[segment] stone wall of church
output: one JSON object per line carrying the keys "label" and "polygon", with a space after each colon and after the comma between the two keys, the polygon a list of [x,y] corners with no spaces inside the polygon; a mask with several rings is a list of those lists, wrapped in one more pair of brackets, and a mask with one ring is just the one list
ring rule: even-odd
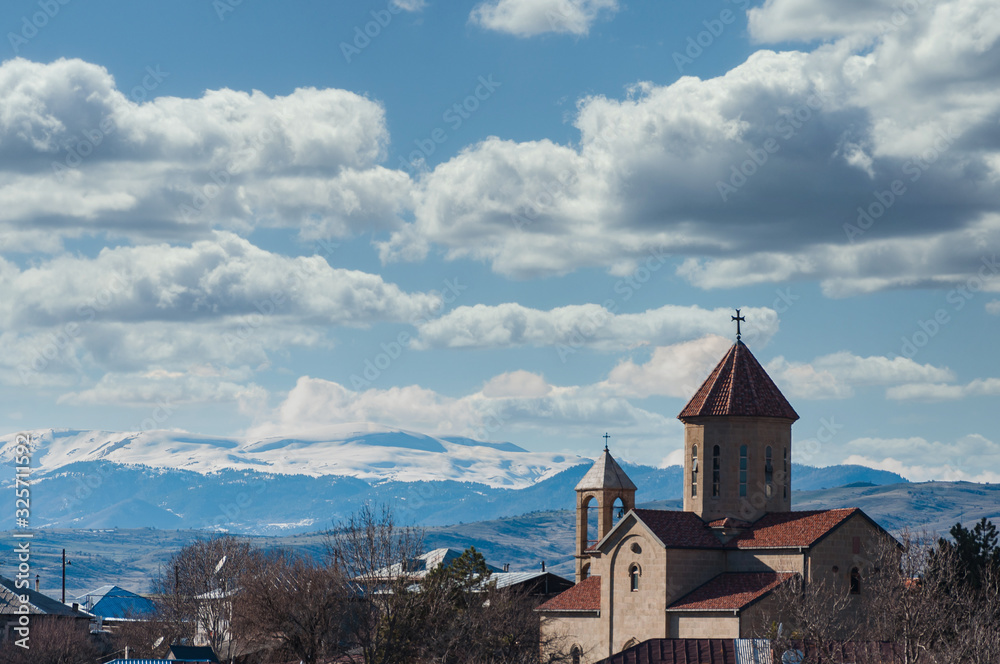
{"label": "stone wall of church", "polygon": [[683,549],[672,549],[667,552],[667,571],[665,587],[666,603],[668,605],[726,570],[726,553],[722,551],[693,550]]}
{"label": "stone wall of church", "polygon": [[595,614],[565,613],[546,613],[540,614],[540,624],[545,640],[542,647],[552,652],[561,651],[568,654],[574,646],[579,647],[581,652],[581,664],[599,661],[609,655],[606,640],[607,632],[602,617]]}
{"label": "stone wall of church", "polygon": [[[668,570],[667,551],[650,539],[644,527],[636,525],[620,534],[611,551],[603,560],[602,575],[602,607],[608,607],[610,654],[619,651],[633,638],[639,642],[652,638],[662,638],[666,636],[666,597],[663,589],[668,586]],[[638,588],[632,589],[632,570],[638,570]]]}
{"label": "stone wall of church", "polygon": [[734,639],[740,637],[740,618],[730,613],[726,614],[717,612],[672,614],[670,618],[670,638],[715,638]]}
{"label": "stone wall of church", "polygon": [[[785,419],[761,417],[685,417],[685,443],[683,504],[684,510],[696,513],[707,521],[728,517],[752,522],[767,512],[782,512],[790,510],[791,422]],[[720,449],[720,478],[717,497],[714,484],[714,449],[717,444]],[[747,447],[745,482],[741,482],[741,446]],[[771,450],[771,470],[767,470],[767,448]]]}
{"label": "stone wall of church", "polygon": [[856,567],[861,572],[872,563],[872,558],[876,548],[886,535],[860,514],[855,514],[833,532],[814,546],[808,554],[807,563],[807,580],[811,583],[823,581],[845,591],[849,591],[850,587],[851,570]]}
{"label": "stone wall of church", "polygon": [[739,551],[729,551],[727,555],[727,566],[726,571],[733,572],[748,572],[789,571],[804,574],[805,554],[783,550],[741,550]]}

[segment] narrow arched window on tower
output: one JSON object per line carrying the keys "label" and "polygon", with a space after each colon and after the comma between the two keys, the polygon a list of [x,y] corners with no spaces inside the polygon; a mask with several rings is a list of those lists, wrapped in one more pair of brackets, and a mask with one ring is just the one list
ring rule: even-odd
{"label": "narrow arched window on tower", "polygon": [[783,448],[783,497],[786,501],[788,498],[789,470],[788,463],[788,448]]}
{"label": "narrow arched window on tower", "polygon": [[712,496],[716,498],[720,497],[721,483],[721,450],[719,445],[715,445],[713,451],[712,482]]}
{"label": "narrow arched window on tower", "polygon": [[740,492],[739,494],[742,498],[747,496],[747,473],[748,467],[747,446],[743,444],[740,448],[740,461],[739,474]]}
{"label": "narrow arched window on tower", "polygon": [[639,589],[640,568],[637,564],[633,564],[629,569],[630,583],[630,587],[632,592],[638,591]]}
{"label": "narrow arched window on tower", "polygon": [[692,445],[691,470],[691,497],[697,497],[697,484],[698,462],[698,445]]}
{"label": "narrow arched window on tower", "polygon": [[765,482],[765,489],[766,497],[769,498],[773,495],[773,474],[772,451],[772,447],[767,445],[765,452],[765,464],[764,468]]}
{"label": "narrow arched window on tower", "polygon": [[861,580],[859,568],[855,567],[850,570],[850,594],[861,594]]}

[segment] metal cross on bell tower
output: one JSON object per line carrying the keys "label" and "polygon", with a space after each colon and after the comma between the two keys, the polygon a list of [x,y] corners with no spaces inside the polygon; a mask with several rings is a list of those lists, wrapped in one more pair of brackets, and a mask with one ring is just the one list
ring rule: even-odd
{"label": "metal cross on bell tower", "polygon": [[603,437],[605,440],[605,452],[609,452],[608,443],[608,439],[610,438],[610,434],[606,432]]}
{"label": "metal cross on bell tower", "polygon": [[746,318],[740,315],[740,309],[736,308],[736,316],[731,316],[731,320],[737,322],[737,341],[741,340],[741,334],[740,321],[745,322]]}

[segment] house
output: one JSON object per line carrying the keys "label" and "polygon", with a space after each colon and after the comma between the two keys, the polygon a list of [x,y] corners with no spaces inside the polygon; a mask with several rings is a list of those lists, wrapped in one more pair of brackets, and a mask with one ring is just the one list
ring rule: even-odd
{"label": "house", "polygon": [[115,585],[106,585],[77,597],[76,601],[81,609],[85,610],[100,619],[106,624],[111,624],[128,620],[139,620],[151,618],[156,612],[156,605],[149,599]]}
{"label": "house", "polygon": [[68,606],[29,587],[23,588],[18,587],[15,580],[0,576],[0,622],[3,626],[3,630],[0,634],[0,640],[5,641],[20,638],[15,630],[20,624],[21,616],[28,615],[31,625],[36,626],[43,624],[62,623],[88,634],[92,616],[73,606]]}
{"label": "house", "polygon": [[[570,644],[575,662],[596,662],[644,642],[659,639],[744,639],[758,635],[761,621],[775,606],[774,591],[786,584],[824,581],[852,596],[873,592],[862,584],[867,552],[894,539],[859,508],[793,512],[791,504],[791,426],[799,416],[739,337],[677,417],[685,424],[683,510],[636,509],[636,487],[607,448],[577,486],[576,585],[540,606],[541,628],[548,637]],[[588,531],[590,509],[597,509],[597,532]],[[615,524],[612,516],[620,510],[625,515]]]}

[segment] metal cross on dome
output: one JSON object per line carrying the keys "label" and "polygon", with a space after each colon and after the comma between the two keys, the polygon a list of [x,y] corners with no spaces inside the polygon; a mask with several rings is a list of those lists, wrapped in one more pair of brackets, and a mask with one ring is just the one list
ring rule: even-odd
{"label": "metal cross on dome", "polygon": [[737,322],[737,340],[739,341],[741,338],[741,332],[740,323],[741,321],[745,322],[746,318],[740,315],[740,309],[736,308],[736,316],[731,316],[731,320]]}

